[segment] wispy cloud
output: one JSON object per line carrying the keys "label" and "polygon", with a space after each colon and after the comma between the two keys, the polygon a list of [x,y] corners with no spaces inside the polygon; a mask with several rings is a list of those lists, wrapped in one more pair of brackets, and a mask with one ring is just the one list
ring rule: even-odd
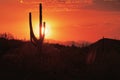
{"label": "wispy cloud", "polygon": [[120,11],[120,0],[93,0],[92,5],[88,5],[83,8],[88,9],[93,9],[98,10],[111,11]]}
{"label": "wispy cloud", "polygon": [[46,6],[47,8],[46,9],[48,10],[60,12],[63,11],[68,11],[79,10],[83,7],[82,6],[89,4],[91,4],[92,1],[90,0],[20,0],[18,1],[22,4],[29,4],[30,5],[31,4],[36,5],[40,3],[43,3],[45,8]]}
{"label": "wispy cloud", "polygon": [[22,2],[27,3],[52,3],[56,4],[56,3],[60,4],[61,3],[91,3],[93,1],[91,0],[20,0],[20,2],[24,3]]}
{"label": "wispy cloud", "polygon": [[120,0],[20,0],[18,1],[22,4],[27,4],[31,5],[29,4],[36,5],[40,3],[43,3],[47,10],[55,11],[59,12],[64,11],[77,11],[83,9],[87,9],[91,10],[90,9],[94,10],[98,10],[111,11],[120,11]]}

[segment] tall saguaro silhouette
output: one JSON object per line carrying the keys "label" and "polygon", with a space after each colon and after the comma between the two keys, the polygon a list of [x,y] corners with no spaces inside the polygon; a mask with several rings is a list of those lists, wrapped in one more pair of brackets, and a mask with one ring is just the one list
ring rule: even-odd
{"label": "tall saguaro silhouette", "polygon": [[[39,51],[42,52],[42,47],[45,35],[45,29],[46,25],[45,24],[47,23],[43,22],[42,21],[42,4],[40,2],[39,7],[39,38],[38,40],[34,34],[32,24],[32,13],[30,11],[29,16],[29,20],[30,34],[30,40],[34,46],[38,47]],[[42,27],[44,30],[42,32]],[[43,25],[42,26],[42,24],[43,24]]]}
{"label": "tall saguaro silhouette", "polygon": [[39,24],[40,28],[40,32],[39,37],[40,39],[42,35],[41,30],[42,32],[42,4],[39,5],[40,10],[38,11],[40,11],[39,14],[39,20],[40,18],[39,22],[40,20],[40,26]]}

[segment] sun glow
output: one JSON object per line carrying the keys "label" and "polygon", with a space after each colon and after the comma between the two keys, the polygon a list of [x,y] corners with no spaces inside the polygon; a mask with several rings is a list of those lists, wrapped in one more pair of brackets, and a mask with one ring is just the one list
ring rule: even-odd
{"label": "sun glow", "polygon": [[20,3],[23,3],[23,0],[20,0]]}
{"label": "sun glow", "polygon": [[[44,27],[46,28],[42,27],[42,35],[44,32],[44,28],[45,30],[45,38],[50,38],[51,36],[51,28],[50,30],[51,26],[51,25],[46,23],[46,27]],[[38,24],[34,26],[36,27],[33,28],[34,33],[37,38],[39,38],[39,25]]]}

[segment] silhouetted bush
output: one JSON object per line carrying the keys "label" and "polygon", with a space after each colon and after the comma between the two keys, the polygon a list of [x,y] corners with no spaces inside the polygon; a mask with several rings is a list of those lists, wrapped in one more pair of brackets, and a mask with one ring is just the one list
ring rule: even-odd
{"label": "silhouetted bush", "polygon": [[11,40],[9,39],[14,39],[13,35],[9,33],[1,33],[0,36],[0,38],[6,39]]}
{"label": "silhouetted bush", "polygon": [[5,38],[0,38],[0,50],[1,52],[5,52],[11,49],[17,48],[23,45],[25,43],[23,41],[12,39],[8,38],[11,40],[9,40]]}

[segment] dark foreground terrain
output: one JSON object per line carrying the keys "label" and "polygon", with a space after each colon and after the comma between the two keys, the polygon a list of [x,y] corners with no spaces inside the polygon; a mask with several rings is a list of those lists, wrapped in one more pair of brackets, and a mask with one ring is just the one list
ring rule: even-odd
{"label": "dark foreground terrain", "polygon": [[118,40],[108,39],[106,38],[99,40],[96,42],[86,47],[81,47],[69,46],[65,46],[57,44],[50,44],[44,43],[43,48],[43,52],[41,53],[38,52],[36,47],[35,47],[29,42],[25,42],[17,40],[9,40],[1,38],[0,39],[0,80],[120,80],[120,41]]}

